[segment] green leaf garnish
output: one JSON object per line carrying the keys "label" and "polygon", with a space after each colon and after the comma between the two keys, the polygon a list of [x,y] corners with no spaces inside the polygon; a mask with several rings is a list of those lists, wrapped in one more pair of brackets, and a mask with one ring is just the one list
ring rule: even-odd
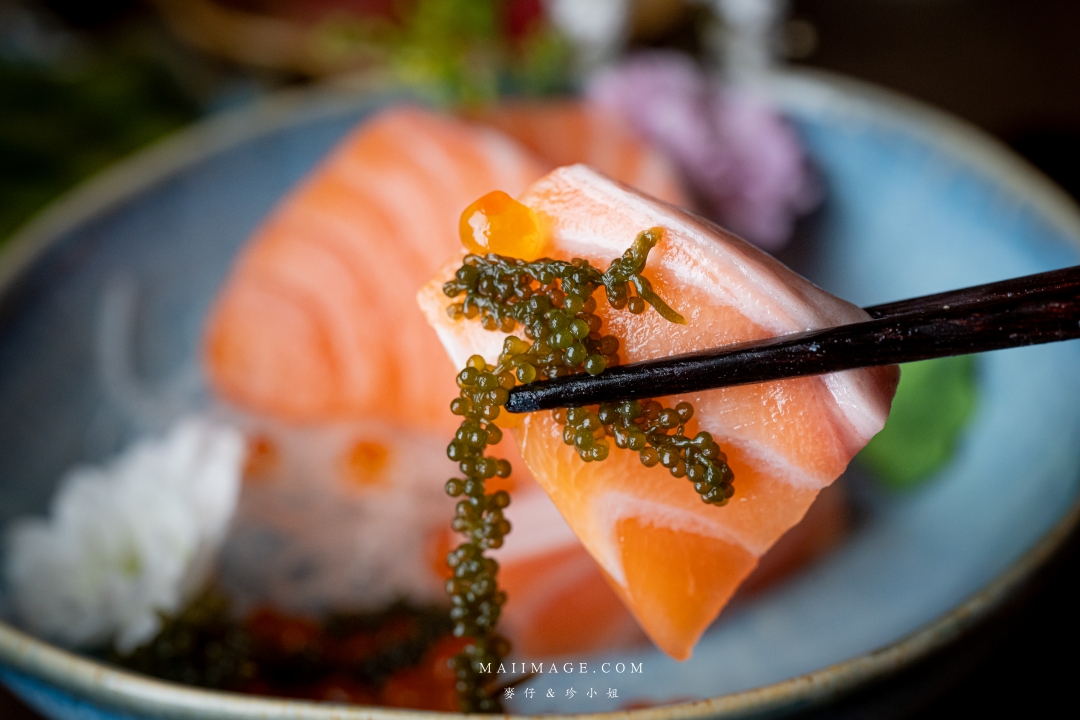
{"label": "green leaf garnish", "polygon": [[911,363],[903,366],[900,381],[889,418],[883,430],[873,438],[858,456],[859,460],[873,471],[886,486],[900,490],[917,487],[945,465],[953,457],[963,430],[971,416],[977,397],[977,382],[974,356],[961,356]]}

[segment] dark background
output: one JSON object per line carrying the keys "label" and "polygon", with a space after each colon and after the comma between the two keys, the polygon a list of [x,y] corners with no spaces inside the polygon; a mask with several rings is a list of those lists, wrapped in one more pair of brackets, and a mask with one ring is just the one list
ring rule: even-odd
{"label": "dark background", "polygon": [[[34,43],[9,32],[0,41],[0,239],[49,199],[108,163],[200,115],[298,79],[278,74],[247,71],[195,54],[171,37],[150,9],[135,0],[52,0],[21,4],[44,12],[54,31]],[[793,63],[839,72],[898,90],[952,112],[1000,138],[1080,200],[1080,3],[1073,0],[792,0]],[[993,716],[998,714],[1049,715],[1074,702],[1075,650],[1080,644],[1080,593],[1072,579],[1080,574],[1080,554],[1075,537],[1024,596],[1005,609],[979,635],[919,668],[920,678],[907,685],[870,688],[854,702],[814,713],[827,717],[859,718]],[[26,71],[5,47],[15,43],[20,51],[57,56],[60,66],[70,66],[74,42],[77,69]],[[37,720],[37,716],[0,688],[0,717],[11,720]],[[0,0],[0,22],[11,6]]]}

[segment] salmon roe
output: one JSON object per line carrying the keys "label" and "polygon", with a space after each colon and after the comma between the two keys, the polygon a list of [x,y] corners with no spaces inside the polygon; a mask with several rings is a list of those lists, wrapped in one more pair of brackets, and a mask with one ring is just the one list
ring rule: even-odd
{"label": "salmon roe", "polygon": [[459,227],[462,243],[470,253],[481,255],[492,253],[518,258],[528,261],[541,257],[546,239],[536,212],[504,192],[496,190],[483,196],[471,204],[462,214]]}
{"label": "salmon roe", "polygon": [[345,477],[355,485],[362,486],[377,485],[384,481],[383,472],[389,463],[390,457],[390,449],[382,443],[374,441],[357,440],[348,450],[344,459]]}

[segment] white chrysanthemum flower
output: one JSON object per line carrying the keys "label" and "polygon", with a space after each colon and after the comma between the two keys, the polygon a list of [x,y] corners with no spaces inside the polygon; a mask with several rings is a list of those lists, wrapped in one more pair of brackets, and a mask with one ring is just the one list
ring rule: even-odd
{"label": "white chrysanthemum flower", "polygon": [[165,438],[140,441],[104,467],[72,469],[62,480],[52,503],[49,519],[21,519],[10,529],[5,571],[16,617],[32,632],[67,646],[93,646],[111,641],[124,652],[150,639],[160,627],[159,612],[177,612],[205,582],[236,506],[245,451],[244,437],[235,429],[194,418],[179,422]]}

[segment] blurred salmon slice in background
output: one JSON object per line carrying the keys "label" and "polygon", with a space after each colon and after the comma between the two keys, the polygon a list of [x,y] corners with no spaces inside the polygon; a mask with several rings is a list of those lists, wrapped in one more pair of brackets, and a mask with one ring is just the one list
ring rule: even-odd
{"label": "blurred salmon slice in background", "polygon": [[[361,124],[277,208],[246,246],[207,321],[204,362],[213,389],[241,413],[251,438],[249,465],[235,536],[263,538],[272,529],[281,547],[267,562],[257,546],[239,541],[226,548],[225,567],[238,594],[301,613],[391,601],[401,593],[417,601],[445,601],[441,586],[453,504],[441,491],[454,469],[443,453],[457,424],[447,405],[457,394],[454,369],[417,306],[414,295],[448,257],[459,251],[458,224],[462,210],[477,197],[497,188],[516,195],[557,164],[584,160],[671,203],[684,203],[677,176],[663,156],[612,119],[575,102],[496,108],[469,121],[413,107],[392,107]],[[521,652],[564,652],[637,643],[642,634],[507,440],[504,454],[516,467],[508,486],[516,497],[508,515],[516,528],[499,554],[505,587],[514,598],[503,618]]]}
{"label": "blurred salmon slice in background", "polygon": [[585,164],[645,194],[678,206],[687,206],[687,199],[678,173],[669,159],[653,145],[645,142],[617,117],[589,103],[571,100],[507,102],[490,107],[471,116],[475,120],[498,130],[517,141],[548,165],[545,171],[578,163]]}
{"label": "blurred salmon slice in background", "polygon": [[[724,508],[704,504],[686,479],[674,479],[662,468],[645,468],[634,453],[614,449],[605,461],[586,464],[562,440],[562,431],[549,412],[526,414],[513,430],[525,462],[649,637],[673,658],[687,659],[700,636],[771,547],[804,517],[820,491],[840,476],[855,453],[884,425],[899,376],[898,367],[892,366],[723,389],[663,399],[669,405],[688,399],[697,409],[689,434],[706,429],[720,443],[735,474],[736,497]],[[522,194],[521,201],[546,219],[550,236],[541,255],[566,260],[581,256],[602,269],[622,253],[640,231],[661,226],[665,237],[652,252],[646,271],[658,294],[688,319],[685,325],[673,325],[651,310],[642,315],[613,311],[602,302],[598,310],[608,331],[621,339],[620,362],[631,362],[868,319],[864,311],[819,289],[760,250],[706,221],[642,194],[587,167],[578,165],[555,170]],[[495,362],[505,333],[476,331],[476,323],[450,320],[442,287],[460,264],[460,253],[418,293],[419,302],[458,368],[475,352]]]}
{"label": "blurred salmon slice in background", "polygon": [[245,248],[214,309],[206,335],[206,364],[213,387],[225,398],[249,410],[292,422],[317,422],[375,416],[416,427],[454,428],[446,406],[456,394],[451,363],[434,353],[430,335],[412,298],[416,290],[458,245],[456,229],[461,209],[479,195],[498,187],[520,192],[544,172],[544,165],[502,134],[413,107],[389,109],[360,126],[281,204]]}
{"label": "blurred salmon slice in background", "polygon": [[222,396],[250,410],[296,423],[371,416],[431,427],[447,427],[453,420],[446,407],[455,394],[454,373],[414,303],[415,292],[460,245],[457,232],[461,211],[479,196],[497,188],[515,196],[555,166],[581,161],[666,202],[685,205],[674,170],[659,152],[636,138],[619,123],[574,101],[551,104],[514,105],[488,112],[472,123],[417,108],[393,108],[360,125],[278,208],[248,244],[213,310],[206,336],[206,364],[212,384]]}

